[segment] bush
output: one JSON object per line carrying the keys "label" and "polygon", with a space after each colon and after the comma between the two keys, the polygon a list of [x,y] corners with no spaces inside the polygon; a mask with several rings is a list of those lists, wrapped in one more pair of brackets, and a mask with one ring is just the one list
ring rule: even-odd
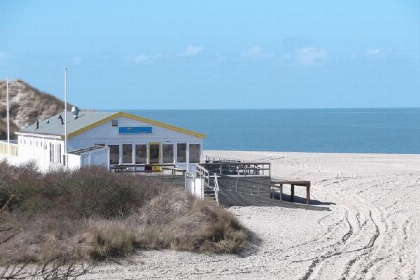
{"label": "bush", "polygon": [[[210,201],[200,201],[187,194],[183,190],[155,177],[141,176],[134,176],[130,174],[115,174],[101,168],[87,168],[74,171],[52,171],[46,174],[38,173],[32,164],[16,168],[0,162],[0,208],[5,207],[4,217],[0,221],[0,228],[12,224],[16,237],[0,244],[0,264],[6,264],[11,261],[26,262],[41,262],[55,258],[78,260],[101,260],[111,257],[127,256],[136,249],[168,249],[215,253],[237,253],[244,248],[247,236],[245,229],[240,225],[234,215]],[[14,198],[6,205],[7,201],[13,194]]]}

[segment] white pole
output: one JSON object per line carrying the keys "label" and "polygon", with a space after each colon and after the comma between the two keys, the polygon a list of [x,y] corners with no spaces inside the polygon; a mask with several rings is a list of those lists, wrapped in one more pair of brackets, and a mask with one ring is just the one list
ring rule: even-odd
{"label": "white pole", "polygon": [[10,124],[9,107],[9,80],[7,76],[6,79],[6,94],[7,112],[7,154],[10,155]]}
{"label": "white pole", "polygon": [[65,163],[66,167],[68,164],[67,159],[68,161],[67,152],[67,68],[64,69],[65,73],[64,89],[65,93],[65,101],[64,108],[65,106],[64,113],[64,135],[65,133],[64,142],[64,147]]}

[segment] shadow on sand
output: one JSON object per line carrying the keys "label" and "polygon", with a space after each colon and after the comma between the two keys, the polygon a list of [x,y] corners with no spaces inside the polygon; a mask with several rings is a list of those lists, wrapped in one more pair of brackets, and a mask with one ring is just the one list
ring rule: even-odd
{"label": "shadow on sand", "polygon": [[[313,205],[315,206],[320,205],[318,206],[327,205],[336,205],[336,203],[332,202],[321,201],[313,199],[311,199],[309,205]],[[305,204],[306,206],[306,198],[304,197],[296,196],[295,194],[293,203]],[[291,202],[291,196],[283,193],[282,200],[284,201]]]}

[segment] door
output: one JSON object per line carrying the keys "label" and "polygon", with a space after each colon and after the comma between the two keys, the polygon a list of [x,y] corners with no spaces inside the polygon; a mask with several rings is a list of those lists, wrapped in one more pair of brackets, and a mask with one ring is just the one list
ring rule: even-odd
{"label": "door", "polygon": [[[149,143],[149,163],[153,165],[157,164],[157,165],[161,164],[161,146],[159,142],[155,142],[153,143]],[[160,172],[161,170],[161,166],[153,166],[152,169],[152,171],[156,172]]]}

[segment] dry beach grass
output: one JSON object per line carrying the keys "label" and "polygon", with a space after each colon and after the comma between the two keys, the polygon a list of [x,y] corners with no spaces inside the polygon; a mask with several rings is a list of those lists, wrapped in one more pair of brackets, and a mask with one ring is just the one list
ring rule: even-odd
{"label": "dry beach grass", "polygon": [[97,261],[120,257],[128,257],[135,249],[166,249],[210,253],[235,253],[241,251],[244,247],[247,236],[246,232],[234,215],[210,201],[200,201],[186,194],[183,190],[157,178],[117,174],[113,174],[101,168],[93,168],[74,171],[53,171],[46,174],[39,173],[30,165],[17,168],[2,163],[0,167],[0,209],[6,205],[1,217],[0,226],[11,230],[0,232],[0,265],[18,262],[27,262],[40,263],[53,259],[62,259],[78,261]]}

